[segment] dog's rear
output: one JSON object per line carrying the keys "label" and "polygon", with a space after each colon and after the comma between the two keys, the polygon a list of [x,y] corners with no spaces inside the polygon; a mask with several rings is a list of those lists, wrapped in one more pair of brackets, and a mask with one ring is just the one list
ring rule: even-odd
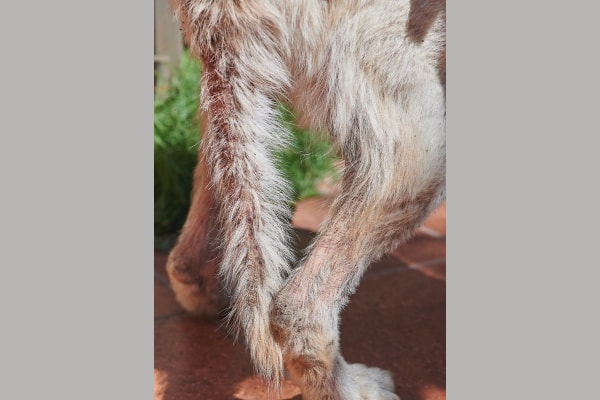
{"label": "dog's rear", "polygon": [[[201,279],[204,266],[219,261],[219,274],[230,297],[230,320],[244,335],[257,370],[275,386],[283,373],[283,361],[302,389],[305,399],[344,398],[395,398],[392,379],[383,370],[345,363],[338,350],[338,314],[354,290],[368,264],[409,237],[445,194],[445,3],[440,1],[292,0],[176,0],[173,4],[191,50],[203,61],[202,106],[207,118],[197,170],[192,208],[179,241],[170,256],[168,269],[179,300],[189,311],[202,312],[206,307],[206,279]],[[286,144],[289,133],[277,122],[275,107],[278,99],[290,99],[306,124],[330,133],[346,163],[339,193],[307,258],[290,274],[292,259],[289,241],[289,190],[274,164],[272,152]]]}

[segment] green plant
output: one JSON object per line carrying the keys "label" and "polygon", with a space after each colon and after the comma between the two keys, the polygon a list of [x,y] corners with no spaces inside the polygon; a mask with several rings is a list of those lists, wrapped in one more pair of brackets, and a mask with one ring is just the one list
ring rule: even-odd
{"label": "green plant", "polygon": [[200,64],[186,54],[182,58],[180,66],[172,71],[168,79],[161,76],[157,77],[154,104],[154,235],[158,236],[176,233],[183,226],[189,206],[193,175],[193,170],[196,164],[200,129],[197,114],[199,100]]}
{"label": "green plant", "polygon": [[298,129],[295,125],[295,117],[289,108],[280,105],[279,112],[283,124],[292,132],[292,138],[290,146],[277,154],[278,165],[281,172],[290,182],[295,196],[294,201],[318,195],[315,184],[327,176],[335,177],[333,164],[334,156],[330,142],[324,138],[310,131]]}
{"label": "green plant", "polygon": [[[200,133],[200,126],[197,114],[199,100],[200,64],[185,53],[179,67],[171,71],[169,79],[158,76],[154,102],[154,231],[155,237],[177,234],[185,220],[189,208],[194,168],[196,164]],[[321,179],[334,173],[329,143],[310,132],[295,128],[293,112],[281,105],[279,109],[282,122],[292,131],[292,138],[290,147],[276,154],[277,164],[283,174],[290,182],[294,192],[294,201],[318,194],[314,185]]]}

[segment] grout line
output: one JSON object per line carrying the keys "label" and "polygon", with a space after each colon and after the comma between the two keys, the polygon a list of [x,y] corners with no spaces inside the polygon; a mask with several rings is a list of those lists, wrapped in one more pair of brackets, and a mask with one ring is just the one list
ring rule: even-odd
{"label": "grout line", "polygon": [[377,271],[371,271],[365,274],[363,278],[364,279],[368,279],[372,277],[376,277],[385,276],[397,273],[406,271],[412,269],[408,266],[403,264],[402,266],[396,266]]}
{"label": "grout line", "polygon": [[391,255],[403,263],[407,265],[412,268],[419,268],[423,266],[427,266],[435,264],[442,262],[445,262],[446,258],[445,256],[441,258],[434,259],[418,262],[414,262],[400,253],[401,252],[393,252],[395,253],[391,253]]}
{"label": "grout line", "polygon": [[437,239],[441,239],[445,237],[443,236],[445,235],[441,234],[435,230],[426,226],[422,226],[417,229],[417,231],[423,232],[422,233]]}
{"label": "grout line", "polygon": [[160,282],[161,284],[169,289],[171,289],[171,286],[169,280],[164,277],[160,274],[156,272],[154,272],[154,278]]}
{"label": "grout line", "polygon": [[418,269],[422,267],[432,266],[433,265],[441,263],[446,262],[446,258],[445,257],[421,262],[417,263],[408,263],[407,266],[413,269]]}
{"label": "grout line", "polygon": [[187,313],[183,310],[178,312],[170,314],[154,317],[154,322],[162,322],[166,320],[172,319],[176,317],[185,315]]}
{"label": "grout line", "polygon": [[414,263],[406,262],[396,257],[402,262],[402,266],[395,266],[389,267],[385,269],[377,271],[371,271],[365,274],[363,279],[367,279],[370,277],[376,277],[385,276],[409,270],[416,270],[421,268],[438,264],[445,263],[447,258],[440,258],[418,263]]}

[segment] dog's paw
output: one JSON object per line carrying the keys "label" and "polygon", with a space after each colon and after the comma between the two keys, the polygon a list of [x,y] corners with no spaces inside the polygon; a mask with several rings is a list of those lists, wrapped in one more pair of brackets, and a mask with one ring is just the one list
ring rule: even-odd
{"label": "dog's paw", "polygon": [[394,392],[394,383],[391,374],[387,371],[378,368],[368,367],[362,364],[349,364],[345,366],[345,373],[340,376],[338,384],[341,392],[344,399],[361,400],[399,400],[399,398]]}
{"label": "dog's paw", "polygon": [[325,376],[321,375],[315,374],[316,370],[311,371],[303,377],[302,384],[302,394],[304,400],[340,399],[349,400],[400,400],[398,396],[394,393],[394,382],[389,372],[378,368],[370,368],[362,364],[348,364],[338,355],[333,368]]}
{"label": "dog's paw", "polygon": [[192,268],[184,268],[182,262],[176,257],[170,256],[167,262],[167,270],[172,290],[173,290],[177,301],[187,312],[197,315],[210,318],[218,316],[227,304],[226,297],[222,294],[221,286],[217,279],[216,272],[216,265],[212,264],[205,264],[193,269],[193,274],[188,272]]}

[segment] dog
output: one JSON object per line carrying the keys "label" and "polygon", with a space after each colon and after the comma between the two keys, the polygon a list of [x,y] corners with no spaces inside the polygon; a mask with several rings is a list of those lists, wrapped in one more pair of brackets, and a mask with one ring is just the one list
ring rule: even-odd
{"label": "dog", "polygon": [[[302,392],[303,399],[397,399],[389,372],[346,362],[339,351],[339,315],[369,264],[404,242],[445,197],[445,53],[445,0],[171,0],[189,50],[202,61],[201,112],[205,118],[199,160],[195,172],[191,207],[178,241],[168,257],[167,271],[178,302],[189,312],[211,315],[228,305],[227,319],[234,332],[244,335],[256,371],[277,390],[286,369]],[[273,153],[287,145],[290,134],[277,120],[276,102],[289,102],[299,114],[301,124],[329,134],[345,163],[338,192],[319,233],[296,268],[290,241],[290,189],[275,165]],[[226,304],[219,294],[221,284],[228,296]]]}

